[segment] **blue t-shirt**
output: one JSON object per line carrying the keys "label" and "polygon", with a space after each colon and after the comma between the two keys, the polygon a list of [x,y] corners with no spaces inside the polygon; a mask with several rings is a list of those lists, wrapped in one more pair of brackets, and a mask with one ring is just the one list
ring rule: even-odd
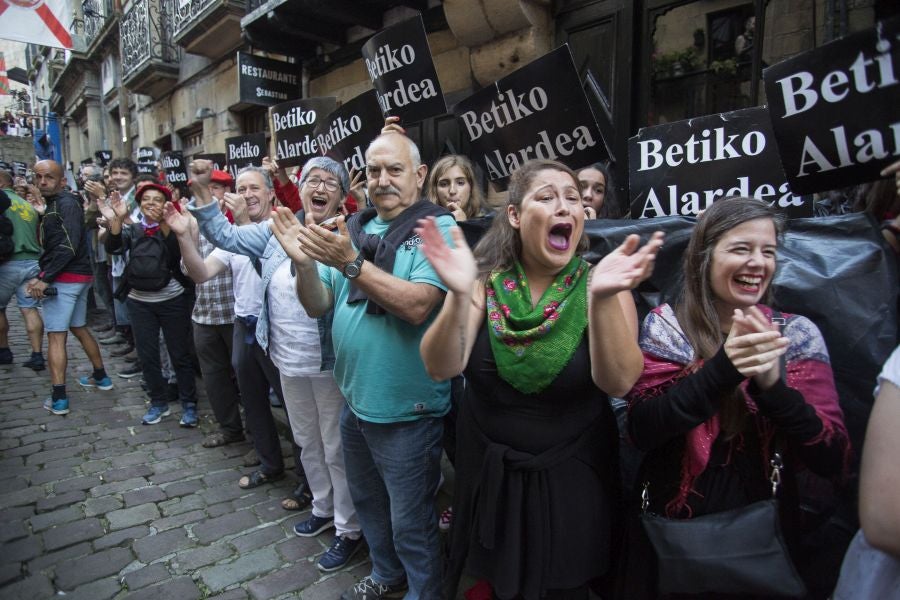
{"label": "blue t-shirt", "polygon": [[[444,416],[449,409],[450,381],[436,382],[427,375],[419,350],[420,340],[437,313],[437,308],[422,325],[416,326],[391,314],[373,315],[366,313],[366,301],[347,304],[350,283],[339,270],[318,263],[320,280],[333,292],[335,309],[332,332],[335,354],[334,377],[353,412],[362,420],[380,423],[415,420],[419,418]],[[406,281],[429,284],[446,291],[445,287],[420,249],[421,241],[416,234],[397,248],[393,275]],[[365,232],[383,237],[391,223],[376,216],[363,226]],[[456,224],[452,216],[437,217],[436,224],[450,244],[449,230]],[[363,268],[374,268],[371,263]]]}

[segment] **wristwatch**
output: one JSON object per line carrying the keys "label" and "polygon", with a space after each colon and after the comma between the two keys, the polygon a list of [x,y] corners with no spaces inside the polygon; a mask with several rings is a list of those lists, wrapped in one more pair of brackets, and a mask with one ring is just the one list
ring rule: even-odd
{"label": "wristwatch", "polygon": [[360,274],[362,265],[365,259],[360,251],[355,260],[349,263],[345,264],[342,270],[343,275],[348,279],[356,279]]}

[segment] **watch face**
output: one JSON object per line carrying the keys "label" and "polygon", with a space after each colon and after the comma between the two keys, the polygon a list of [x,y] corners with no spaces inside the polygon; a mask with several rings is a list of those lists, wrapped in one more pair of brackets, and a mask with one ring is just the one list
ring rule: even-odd
{"label": "watch face", "polygon": [[350,279],[355,278],[360,275],[360,267],[355,263],[350,263],[345,266],[343,271],[345,276]]}

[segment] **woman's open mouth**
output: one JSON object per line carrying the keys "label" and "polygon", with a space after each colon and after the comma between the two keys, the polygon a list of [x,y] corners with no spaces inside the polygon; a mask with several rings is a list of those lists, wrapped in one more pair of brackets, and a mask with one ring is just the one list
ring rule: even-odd
{"label": "woman's open mouth", "polygon": [[548,242],[551,248],[561,251],[565,251],[569,249],[569,243],[573,228],[571,224],[565,223],[560,223],[551,227],[548,237]]}
{"label": "woman's open mouth", "polygon": [[743,290],[749,292],[754,293],[759,292],[763,279],[762,275],[738,275],[734,277],[735,283]]}
{"label": "woman's open mouth", "polygon": [[328,202],[326,198],[319,196],[313,196],[311,199],[312,206],[318,209],[324,209],[327,205]]}

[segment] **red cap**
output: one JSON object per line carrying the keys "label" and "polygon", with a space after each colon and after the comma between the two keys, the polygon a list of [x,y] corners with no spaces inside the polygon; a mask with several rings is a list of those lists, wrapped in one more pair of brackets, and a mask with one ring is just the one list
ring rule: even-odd
{"label": "red cap", "polygon": [[234,181],[231,175],[225,171],[219,170],[213,170],[210,178],[210,182],[223,184],[228,186],[233,185]]}
{"label": "red cap", "polygon": [[172,192],[167,187],[153,183],[146,183],[138,189],[136,196],[136,203],[140,204],[143,194],[149,189],[153,189],[162,193],[165,197],[167,202],[172,201]]}

